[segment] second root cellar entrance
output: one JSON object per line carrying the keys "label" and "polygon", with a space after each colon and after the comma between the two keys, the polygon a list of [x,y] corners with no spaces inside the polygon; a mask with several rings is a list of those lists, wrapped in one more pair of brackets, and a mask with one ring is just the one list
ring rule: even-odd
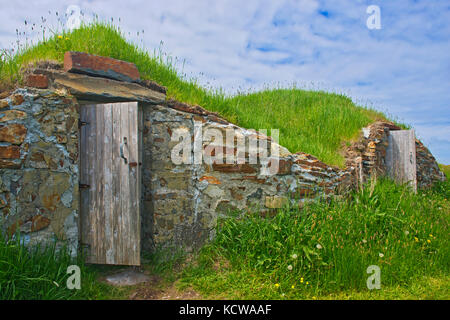
{"label": "second root cellar entrance", "polygon": [[85,249],[87,256],[86,262],[98,264],[131,265],[140,265],[140,236],[141,160],[139,126],[140,113],[137,102],[128,102],[124,103],[96,104],[80,105],[80,223],[81,231],[80,236],[81,244]]}

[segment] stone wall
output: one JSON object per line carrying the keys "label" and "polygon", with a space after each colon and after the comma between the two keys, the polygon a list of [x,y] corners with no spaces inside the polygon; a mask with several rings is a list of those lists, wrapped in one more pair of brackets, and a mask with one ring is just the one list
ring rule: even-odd
{"label": "stone wall", "polygon": [[[360,139],[345,150],[346,167],[342,169],[330,166],[305,153],[292,154],[263,133],[241,128],[198,106],[193,106],[171,100],[167,101],[164,88],[151,81],[140,80],[135,66],[110,59],[77,53],[66,54],[71,59],[65,66],[71,73],[62,71],[60,66],[45,64],[26,72],[25,83],[28,87],[0,96],[0,226],[3,232],[14,234],[18,227],[22,233],[24,241],[30,243],[68,240],[71,249],[77,249],[78,237],[79,194],[78,189],[79,160],[78,149],[79,133],[78,122],[80,101],[99,103],[126,101],[138,101],[142,110],[142,220],[141,236],[143,251],[149,251],[158,246],[176,246],[191,251],[214,237],[218,217],[227,215],[233,211],[256,211],[264,215],[271,215],[287,204],[302,207],[305,202],[346,192],[367,181],[369,177],[386,175],[385,157],[390,130],[401,129],[390,122],[376,122],[362,130]],[[444,179],[433,156],[420,142],[416,140],[418,187],[428,187],[435,181]],[[174,151],[181,141],[187,141],[191,148],[182,154],[181,161],[174,161]],[[214,156],[214,161],[208,162],[198,158],[194,150],[201,150],[201,154]],[[229,157],[242,158],[243,162],[228,162]],[[213,137],[210,132],[221,133],[221,138]],[[227,140],[228,131],[233,133],[234,139]],[[252,162],[251,155],[263,156]],[[244,151],[238,145],[243,141]]]}
{"label": "stone wall", "polygon": [[19,89],[0,101],[0,224],[2,231],[12,235],[19,227],[24,243],[30,243],[67,240],[71,250],[76,251],[78,240],[78,228],[77,223],[79,198],[78,193],[78,113],[76,100],[61,96],[52,91],[32,89]]}
{"label": "stone wall", "polygon": [[[251,164],[247,156],[244,163],[226,164],[227,153],[237,155],[237,144],[228,145],[225,140],[216,145],[222,150],[223,162],[207,164],[203,161],[195,164],[193,149],[187,156],[192,164],[175,164],[171,157],[173,148],[181,141],[174,133],[181,129],[189,133],[188,140],[194,144],[195,125],[201,125],[201,130],[196,134],[205,137],[208,130],[215,129],[223,133],[225,139],[227,129],[245,137],[247,151],[251,136],[259,143],[267,139],[270,151],[275,144],[270,138],[259,133],[240,128],[198,107],[194,107],[176,102],[170,102],[166,105],[144,107],[144,125],[143,184],[144,188],[143,235],[142,241],[145,248],[150,249],[159,245],[173,245],[184,248],[189,251],[200,246],[207,240],[213,238],[218,217],[237,210],[249,210],[261,212],[261,214],[272,214],[289,202],[301,206],[307,201],[352,189],[352,176],[350,172],[331,167],[304,153],[291,154],[284,148],[280,146],[279,171],[275,175],[261,175],[262,166],[260,162]],[[213,141],[202,141],[201,148],[205,151]]]}
{"label": "stone wall", "polygon": [[[390,122],[378,121],[362,129],[360,139],[345,150],[344,155],[346,159],[346,164],[347,170],[353,171],[353,178],[356,183],[361,184],[366,182],[371,177],[378,177],[385,176],[388,172],[385,161],[386,152],[389,142],[389,137],[390,131],[401,130],[401,128]],[[429,188],[434,182],[445,180],[445,176],[440,170],[437,162],[429,150],[416,138],[416,160],[417,182],[418,188]]]}

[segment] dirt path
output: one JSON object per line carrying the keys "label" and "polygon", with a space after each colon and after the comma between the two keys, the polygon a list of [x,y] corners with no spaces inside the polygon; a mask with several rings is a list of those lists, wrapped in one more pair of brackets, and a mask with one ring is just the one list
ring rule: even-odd
{"label": "dirt path", "polygon": [[201,300],[202,298],[200,294],[196,292],[192,289],[187,289],[183,291],[178,290],[174,284],[172,284],[168,287],[161,289],[159,284],[155,284],[151,282],[147,282],[140,285],[129,295],[129,299],[134,300]]}

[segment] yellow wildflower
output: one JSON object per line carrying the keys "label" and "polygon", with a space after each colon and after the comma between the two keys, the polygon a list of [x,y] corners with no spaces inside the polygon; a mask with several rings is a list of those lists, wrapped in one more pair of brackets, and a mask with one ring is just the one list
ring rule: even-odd
{"label": "yellow wildflower", "polygon": [[277,288],[280,286],[277,282],[275,285],[276,289]]}
{"label": "yellow wildflower", "polygon": [[295,287],[295,285],[292,285],[291,288],[294,289]]}
{"label": "yellow wildflower", "polygon": [[300,280],[301,284],[302,283],[304,282],[304,278],[302,277]]}
{"label": "yellow wildflower", "polygon": [[427,242],[430,243],[432,242],[428,239]]}
{"label": "yellow wildflower", "polygon": [[416,243],[417,242],[420,240],[416,237],[414,237]]}
{"label": "yellow wildflower", "polygon": [[60,34],[58,37],[58,39],[62,39],[63,38]]}

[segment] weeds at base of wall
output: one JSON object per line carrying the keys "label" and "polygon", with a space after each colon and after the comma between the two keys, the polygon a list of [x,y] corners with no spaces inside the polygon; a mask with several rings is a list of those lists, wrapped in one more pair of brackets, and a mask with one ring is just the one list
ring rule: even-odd
{"label": "weeds at base of wall", "polygon": [[[84,264],[81,256],[77,258],[72,258],[68,252],[67,247],[58,248],[56,242],[43,246],[38,245],[33,247],[27,246],[21,240],[20,233],[16,233],[15,237],[9,238],[4,236],[0,237],[0,300],[55,300],[78,299],[102,299],[108,291],[103,284],[96,282],[97,273],[93,268]],[[77,265],[80,269],[81,273],[81,290],[67,288],[67,281],[70,275],[67,272],[69,265]]]}
{"label": "weeds at base of wall", "polygon": [[[423,279],[431,279],[436,284],[436,298],[443,298],[442,286],[450,282],[448,262],[450,254],[448,232],[450,207],[448,194],[450,186],[448,181],[435,184],[433,189],[420,191],[416,194],[410,192],[406,186],[399,186],[387,180],[381,179],[373,186],[367,185],[364,189],[349,195],[346,199],[308,204],[305,208],[280,209],[277,215],[272,218],[266,218],[256,214],[240,220],[226,219],[220,221],[216,240],[201,250],[195,264],[185,268],[180,280],[181,287],[192,287],[203,295],[217,298],[234,299],[300,299],[341,295],[350,292],[356,296],[365,297],[397,299],[402,297],[415,298],[434,296],[428,292],[430,288]],[[381,284],[384,291],[372,294],[366,285],[367,277],[366,268],[374,264],[381,268]]]}

